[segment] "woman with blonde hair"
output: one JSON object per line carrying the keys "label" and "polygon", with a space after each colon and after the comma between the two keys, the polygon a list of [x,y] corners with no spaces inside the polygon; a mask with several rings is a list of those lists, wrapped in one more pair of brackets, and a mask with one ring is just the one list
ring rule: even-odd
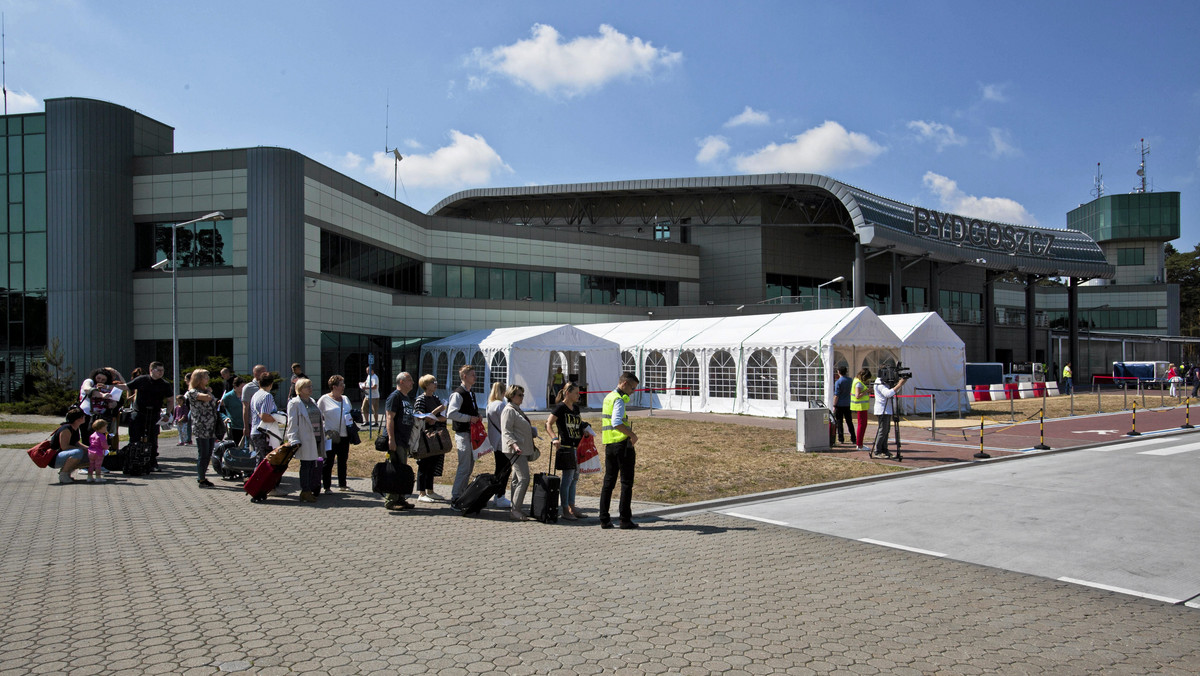
{"label": "woman with blonde hair", "polygon": [[531,479],[529,462],[538,458],[538,452],[533,441],[537,433],[535,428],[520,407],[524,399],[525,391],[523,387],[514,385],[508,388],[505,394],[508,403],[501,413],[501,425],[502,451],[508,455],[513,468],[514,478],[510,499],[512,504],[510,514],[512,519],[520,521],[528,520],[529,515],[521,509]]}
{"label": "woman with blonde hair", "polygon": [[493,475],[496,488],[496,494],[492,500],[492,506],[504,509],[511,508],[511,503],[505,496],[505,487],[508,482],[511,471],[511,465],[507,457],[501,450],[502,446],[501,433],[501,414],[506,405],[505,396],[506,384],[502,382],[494,382],[491,387],[486,412],[488,440],[493,449],[496,470]]}
{"label": "woman with blonde hair", "polygon": [[[417,381],[421,391],[414,404],[415,412],[435,416],[425,419],[424,430],[435,432],[446,427],[446,418],[442,413],[446,407],[435,395],[438,383],[434,375],[426,374]],[[434,492],[435,477],[442,475],[445,456],[440,454],[417,459],[417,476],[418,502],[430,503],[443,499]]]}
{"label": "woman with blonde hair", "polygon": [[189,376],[189,388],[185,396],[192,435],[197,449],[197,478],[199,488],[208,488],[215,485],[205,477],[212,455],[216,439],[217,401],[209,387],[210,375],[206,369],[197,369]]}
{"label": "woman with blonde hair", "polygon": [[295,457],[300,460],[300,475],[301,491],[299,499],[304,502],[316,502],[321,486],[321,472],[318,462],[324,459],[324,415],[312,398],[312,381],[307,378],[299,378],[295,383],[295,395],[287,403],[286,437],[289,444],[299,446]]}

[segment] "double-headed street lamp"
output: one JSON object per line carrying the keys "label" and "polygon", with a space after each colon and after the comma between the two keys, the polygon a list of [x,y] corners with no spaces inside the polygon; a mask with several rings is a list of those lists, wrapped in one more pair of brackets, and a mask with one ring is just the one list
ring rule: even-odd
{"label": "double-headed street lamp", "polygon": [[223,220],[227,217],[223,212],[216,211],[199,218],[176,224],[172,228],[171,249],[169,258],[160,261],[153,265],[152,270],[165,271],[169,264],[172,281],[172,328],[173,362],[172,380],[175,391],[173,397],[178,394],[178,389],[180,381],[180,371],[178,325],[177,274],[178,263],[177,240],[177,234],[178,228],[204,222]]}

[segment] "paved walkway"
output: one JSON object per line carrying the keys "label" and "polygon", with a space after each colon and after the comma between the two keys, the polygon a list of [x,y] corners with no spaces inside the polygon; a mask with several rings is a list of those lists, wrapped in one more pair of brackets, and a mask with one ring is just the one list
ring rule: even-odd
{"label": "paved walkway", "polygon": [[378,497],[363,493],[334,494],[313,507],[279,499],[253,506],[236,486],[197,490],[186,449],[170,448],[164,456],[166,472],[99,485],[55,485],[53,470],[38,469],[18,450],[0,452],[0,594],[6,601],[0,620],[0,674],[175,674],[544,673],[915,674],[933,673],[1190,674],[1200,672],[1200,641],[1195,610],[1035,577],[710,513],[646,519],[640,531],[602,530],[595,525],[514,523],[491,511],[478,519],[459,518],[443,505],[396,514],[382,509]]}

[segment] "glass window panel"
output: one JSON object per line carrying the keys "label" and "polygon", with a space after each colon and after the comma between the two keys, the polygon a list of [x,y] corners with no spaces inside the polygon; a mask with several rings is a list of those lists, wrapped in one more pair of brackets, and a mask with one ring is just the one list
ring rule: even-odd
{"label": "glass window panel", "polygon": [[10,255],[9,262],[16,263],[20,263],[24,261],[23,254],[24,240],[24,236],[20,234],[13,234],[8,237],[9,243],[9,253]]}
{"label": "glass window panel", "polygon": [[[475,298],[480,299],[486,299],[490,298],[490,270],[487,268],[477,268],[475,271]],[[482,375],[483,371],[480,369],[479,383],[483,381]]]}
{"label": "glass window panel", "polygon": [[446,297],[446,266],[434,264],[432,270],[432,287],[431,294],[435,297]]}
{"label": "glass window panel", "polygon": [[447,266],[446,296],[452,298],[458,298],[461,294],[461,270],[460,266]]}
{"label": "glass window panel", "polygon": [[7,173],[7,137],[0,135],[0,173]]}
{"label": "glass window panel", "polygon": [[492,268],[489,272],[490,281],[489,298],[494,300],[503,299],[504,278],[502,269]]}
{"label": "glass window panel", "polygon": [[233,258],[233,223],[231,219],[228,219],[215,222],[215,229],[214,254],[216,258],[215,264],[222,266],[231,266]]}
{"label": "glass window panel", "polygon": [[543,291],[543,299],[548,302],[556,302],[556,273],[550,272],[543,275],[543,282],[544,286]]}
{"label": "glass window panel", "polygon": [[23,171],[23,150],[22,137],[18,136],[10,136],[8,139],[8,172],[15,173]]}
{"label": "glass window panel", "polygon": [[46,227],[46,175],[41,173],[25,175],[25,231],[44,231]]}
{"label": "glass window panel", "polygon": [[517,270],[503,270],[504,283],[503,284],[503,298],[510,300],[518,298],[517,293]]}
{"label": "glass window panel", "polygon": [[45,135],[43,134],[24,136],[24,170],[27,172],[38,172],[46,170]]}
{"label": "glass window panel", "polygon": [[518,270],[516,277],[516,299],[523,299],[530,296],[530,271],[526,270]]}
{"label": "glass window panel", "polygon": [[26,134],[33,133],[40,133],[45,132],[45,114],[29,116],[24,118],[24,131]]}
{"label": "glass window panel", "polygon": [[25,235],[26,286],[29,291],[45,291],[47,283],[47,266],[46,233],[41,233]]}
{"label": "glass window panel", "polygon": [[[8,257],[8,237],[0,237],[0,289],[6,289],[8,286],[8,265],[6,264]],[[0,313],[0,321],[4,317],[3,313]]]}
{"label": "glass window panel", "polygon": [[[9,265],[9,288],[13,291],[25,291],[24,278],[24,265],[20,263],[13,263]],[[10,242],[10,251],[12,247]]]}
{"label": "glass window panel", "polygon": [[475,268],[470,266],[461,266],[461,298],[475,298]]}
{"label": "glass window panel", "polygon": [[8,120],[8,132],[10,135],[22,133],[22,117],[10,117]]}
{"label": "glass window panel", "polygon": [[11,203],[19,203],[23,202],[24,196],[24,182],[22,174],[14,174],[9,177],[8,186],[9,190],[8,195],[8,201]]}

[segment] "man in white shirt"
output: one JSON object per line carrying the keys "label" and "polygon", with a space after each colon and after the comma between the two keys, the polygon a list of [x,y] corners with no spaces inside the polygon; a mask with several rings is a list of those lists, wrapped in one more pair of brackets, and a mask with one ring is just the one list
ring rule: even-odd
{"label": "man in white shirt", "polygon": [[900,378],[894,386],[890,388],[878,377],[874,384],[875,401],[874,406],[874,412],[877,417],[877,433],[870,457],[893,457],[887,447],[889,434],[893,417],[895,413],[895,396],[906,382],[907,378]]}
{"label": "man in white shirt", "polygon": [[360,383],[360,387],[363,393],[362,411],[365,420],[374,420],[374,425],[379,426],[379,421],[377,417],[378,404],[380,396],[378,376],[373,373],[373,368],[368,366],[366,370],[366,379]]}

